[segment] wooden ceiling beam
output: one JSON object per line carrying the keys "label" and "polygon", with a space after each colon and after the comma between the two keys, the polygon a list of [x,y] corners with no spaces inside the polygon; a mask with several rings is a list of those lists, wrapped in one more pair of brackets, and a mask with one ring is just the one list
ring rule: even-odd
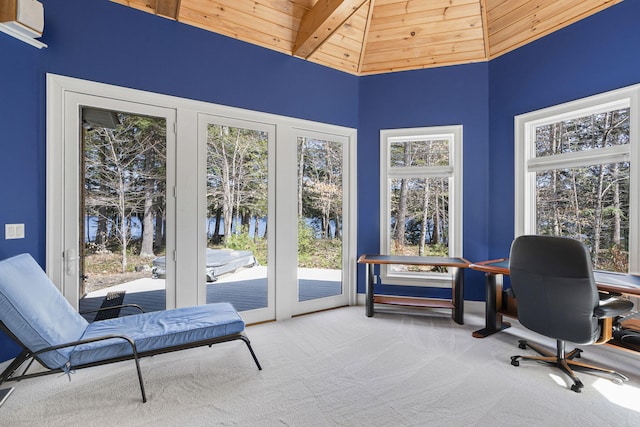
{"label": "wooden ceiling beam", "polygon": [[484,56],[487,61],[490,57],[490,47],[489,28],[487,10],[487,0],[480,0],[481,13],[483,33],[484,43]]}
{"label": "wooden ceiling beam", "polygon": [[156,6],[155,11],[156,15],[175,20],[178,20],[179,13],[181,0],[156,0]]}
{"label": "wooden ceiling beam", "polygon": [[319,0],[303,17],[299,27],[293,49],[293,55],[307,59],[311,55],[368,0]]}
{"label": "wooden ceiling beam", "polygon": [[363,33],[363,37],[359,59],[358,64],[357,72],[361,74],[362,70],[366,51],[366,49],[368,42],[368,35],[371,23],[371,21],[375,4],[375,0],[370,0],[369,9],[367,15],[367,19],[365,29]]}

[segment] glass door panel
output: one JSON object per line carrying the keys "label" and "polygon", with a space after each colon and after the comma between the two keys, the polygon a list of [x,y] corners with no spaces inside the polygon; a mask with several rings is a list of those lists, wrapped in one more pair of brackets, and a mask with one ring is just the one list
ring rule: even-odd
{"label": "glass door panel", "polygon": [[298,301],[305,301],[342,294],[342,225],[343,185],[342,181],[343,171],[343,143],[310,138],[299,136],[297,140],[298,170]]}
{"label": "glass door panel", "polygon": [[349,304],[349,296],[345,282],[345,277],[350,277],[348,239],[345,235],[344,225],[350,225],[349,212],[353,207],[346,203],[350,187],[350,165],[348,161],[351,147],[349,138],[337,135],[331,135],[319,132],[298,130],[296,135],[297,175],[297,303],[293,313],[298,314]]}
{"label": "glass door panel", "polygon": [[82,107],[80,187],[79,237],[80,312],[89,312],[84,316],[90,321],[136,313],[133,308],[114,309],[96,313],[95,309],[126,304],[135,304],[143,307],[146,312],[166,310],[166,226],[167,120],[163,118],[90,107]]}
{"label": "glass door panel", "polygon": [[[208,117],[204,126],[206,135],[206,243],[205,255],[206,285],[206,303],[229,302],[239,311],[245,312],[243,316],[251,321],[270,320],[273,316],[274,294],[269,285],[270,248],[269,193],[269,147],[273,132],[270,127],[263,127],[221,118]],[[247,316],[246,312],[254,313]]]}
{"label": "glass door panel", "polygon": [[[165,253],[175,254],[175,191],[165,191],[175,188],[176,109],[160,107],[160,102],[142,101],[139,93],[115,95],[112,88],[89,82],[48,76],[52,109],[48,109],[48,123],[51,133],[47,140],[47,273],[73,308],[84,311],[115,304],[107,294],[125,292],[123,303],[140,303],[148,311],[175,307],[175,256],[169,257],[165,265],[166,279],[154,280],[151,272],[154,261]],[[88,320],[95,318],[95,312],[87,315]],[[157,291],[152,299],[147,291]],[[123,309],[117,315],[129,314]]]}

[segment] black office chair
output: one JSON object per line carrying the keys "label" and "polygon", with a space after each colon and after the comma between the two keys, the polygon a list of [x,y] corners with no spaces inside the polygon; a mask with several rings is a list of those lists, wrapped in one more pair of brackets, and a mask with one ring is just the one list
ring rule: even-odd
{"label": "black office chair", "polygon": [[[563,237],[541,236],[520,236],[512,243],[509,265],[511,284],[517,302],[518,319],[523,326],[535,332],[557,340],[557,349],[555,354],[525,340],[519,340],[519,348],[524,349],[528,346],[542,356],[511,356],[511,364],[519,367],[519,359],[542,361],[559,368],[573,379],[572,391],[580,392],[583,385],[571,369],[595,371],[608,374],[614,382],[621,382],[628,379],[618,372],[573,360],[580,357],[582,350],[577,349],[565,354],[565,341],[581,344],[604,343],[611,338],[612,324],[618,317],[633,310],[633,302],[624,299],[605,296],[601,299],[594,280],[591,259],[588,250],[581,242]],[[603,331],[603,338],[598,339]]]}

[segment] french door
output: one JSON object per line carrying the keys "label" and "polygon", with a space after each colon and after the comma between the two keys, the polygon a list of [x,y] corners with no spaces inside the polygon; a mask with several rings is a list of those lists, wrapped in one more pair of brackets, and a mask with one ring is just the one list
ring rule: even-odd
{"label": "french door", "polygon": [[198,114],[199,175],[201,184],[198,190],[199,210],[202,218],[198,221],[200,228],[198,235],[199,260],[198,303],[231,302],[237,310],[243,312],[243,318],[249,323],[275,319],[276,295],[276,254],[275,243],[277,239],[275,194],[276,180],[275,152],[276,128],[270,124],[204,114]]}
{"label": "french door", "polygon": [[294,315],[350,304],[349,275],[353,267],[349,261],[350,246],[356,241],[350,238],[352,224],[351,217],[355,210],[349,203],[354,193],[351,188],[352,180],[352,151],[353,145],[348,136],[329,133],[325,131],[305,128],[292,128],[292,135],[288,138],[289,146],[286,162],[290,164],[291,156],[295,153],[295,185],[296,205],[295,216],[296,232],[289,234],[291,240],[286,244],[297,249],[291,258],[297,260],[294,266],[295,276],[293,293],[295,297],[292,306]]}
{"label": "french door", "polygon": [[[342,247],[345,240],[344,225],[350,210],[343,194],[349,194],[349,141],[347,137],[298,128],[281,129],[270,124],[206,114],[199,114],[200,175],[204,177],[199,197],[205,217],[200,235],[200,271],[207,271],[207,284],[199,289],[199,300],[206,303],[230,300],[249,322],[286,318],[298,314],[349,304],[349,293],[345,273],[350,271],[346,249]],[[234,265],[215,277],[211,273],[224,258]]]}
{"label": "french door", "polygon": [[[355,303],[355,130],[216,105],[54,75],[47,78],[47,273],[75,308],[88,289],[82,289],[87,274],[87,254],[123,250],[123,254],[150,255],[141,267],[148,270],[144,285],[162,292],[163,301],[154,310],[230,300],[248,323],[287,318],[303,313]],[[117,153],[103,151],[107,142],[123,143],[119,155],[131,161],[112,182],[99,174],[118,170]],[[126,295],[133,295],[142,284],[126,282]],[[144,233],[154,234],[145,247]],[[106,235],[110,238],[110,247],[104,244]]]}
{"label": "french door", "polygon": [[[151,266],[157,257],[154,251],[173,253],[175,245],[175,199],[171,190],[175,187],[175,110],[161,107],[67,91],[64,95],[63,145],[48,152],[48,185],[57,187],[48,193],[48,270],[68,300],[78,309],[82,298],[95,294],[98,308],[109,291],[129,294],[129,301],[158,310],[175,307],[175,264],[172,257],[166,257],[163,275],[157,280],[142,280],[151,277]],[[139,269],[149,274],[129,275]],[[140,249],[132,250],[134,245],[143,245]]]}

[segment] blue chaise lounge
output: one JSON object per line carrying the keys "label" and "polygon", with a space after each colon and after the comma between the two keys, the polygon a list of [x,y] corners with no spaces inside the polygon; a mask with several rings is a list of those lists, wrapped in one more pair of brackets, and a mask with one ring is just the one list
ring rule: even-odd
{"label": "blue chaise lounge", "polygon": [[[245,342],[259,370],[261,366],[244,331],[245,323],[230,303],[220,303],[139,314],[88,323],[68,302],[49,279],[35,260],[28,254],[22,254],[0,262],[0,328],[22,347],[22,351],[0,375],[0,385],[6,381],[14,381],[59,372],[69,372],[73,370],[131,359],[135,361],[143,402],[147,401],[139,361],[142,357],[240,339]],[[26,373],[35,359],[47,370],[31,373]],[[28,362],[27,367],[18,375],[17,370]]]}

